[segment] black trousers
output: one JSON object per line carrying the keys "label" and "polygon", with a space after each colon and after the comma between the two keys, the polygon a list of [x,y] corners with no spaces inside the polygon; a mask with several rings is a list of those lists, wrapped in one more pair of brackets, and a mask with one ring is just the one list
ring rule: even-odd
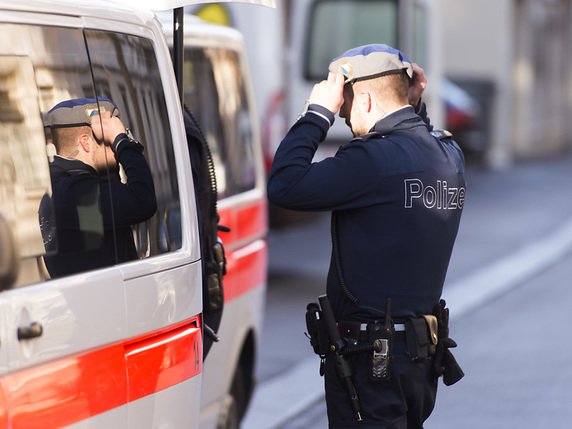
{"label": "black trousers", "polygon": [[392,374],[390,380],[373,382],[368,377],[371,353],[363,353],[351,357],[353,372],[352,378],[360,401],[363,421],[357,422],[344,381],[337,376],[335,368],[335,357],[330,353],[326,360],[325,383],[327,410],[330,429],[423,429],[423,422],[430,416],[435,404],[438,378],[434,374],[431,361],[411,362],[406,353],[405,340],[394,340],[394,351],[392,363]]}

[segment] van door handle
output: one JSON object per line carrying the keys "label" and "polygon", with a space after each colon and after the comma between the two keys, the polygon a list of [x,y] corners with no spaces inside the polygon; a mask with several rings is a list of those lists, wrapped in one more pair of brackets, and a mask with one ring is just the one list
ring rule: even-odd
{"label": "van door handle", "polygon": [[39,337],[43,334],[43,328],[41,324],[37,322],[33,322],[28,326],[18,327],[17,332],[17,337],[19,341],[31,339]]}

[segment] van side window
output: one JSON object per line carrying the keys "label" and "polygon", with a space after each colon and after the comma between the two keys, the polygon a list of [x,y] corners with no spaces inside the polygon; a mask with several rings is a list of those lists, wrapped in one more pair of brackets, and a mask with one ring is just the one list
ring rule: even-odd
{"label": "van side window", "polygon": [[[0,216],[12,233],[15,259],[14,272],[3,278],[1,287],[17,287],[161,254],[180,248],[182,241],[179,192],[169,123],[159,71],[151,40],[99,31],[83,31],[79,29],[2,23],[0,29],[4,36],[0,41]],[[131,208],[125,216],[119,205],[128,206],[108,183],[128,180],[133,176],[118,170],[114,155],[109,146],[98,144],[89,124],[92,114],[100,115],[105,109],[119,113],[121,120],[145,146],[143,162],[148,173],[139,182],[141,211]],[[84,145],[92,151],[99,149],[97,165],[79,157],[79,147]],[[73,103],[83,103],[79,110]]]}
{"label": "van side window", "polygon": [[[101,248],[103,232],[103,216],[94,201],[99,197],[97,188],[86,184],[84,188],[85,194],[73,220],[61,215],[56,218],[56,204],[60,195],[54,191],[54,162],[58,157],[54,136],[42,121],[42,116],[61,100],[76,98],[91,98],[95,96],[91,79],[89,63],[82,32],[76,29],[12,24],[0,24],[0,30],[4,36],[0,40],[0,88],[7,102],[0,113],[0,142],[2,163],[6,165],[5,171],[12,171],[13,175],[2,174],[0,178],[0,189],[6,189],[9,196],[0,200],[0,214],[7,219],[17,245],[18,270],[16,279],[9,287],[22,286],[40,282],[55,276],[45,266],[59,256],[62,264],[82,269],[75,261],[88,259],[79,258],[77,252],[66,250],[64,240],[58,240],[58,235],[69,240],[80,240],[87,251],[96,251]],[[65,228],[70,228],[75,220],[75,236],[70,236]]]}
{"label": "van side window", "polygon": [[182,241],[179,192],[170,126],[160,73],[151,41],[140,37],[103,31],[85,30],[85,36],[90,55],[97,95],[111,99],[117,104],[125,124],[131,131],[134,137],[143,144],[145,157],[151,170],[156,198],[157,210],[153,217],[133,228],[136,240],[137,256],[143,258],[164,253],[180,248]]}
{"label": "van side window", "polygon": [[216,170],[219,199],[236,195],[254,188],[256,179],[250,112],[242,70],[238,54],[231,50],[215,48],[190,48],[185,50],[185,103],[196,115],[211,148]]}

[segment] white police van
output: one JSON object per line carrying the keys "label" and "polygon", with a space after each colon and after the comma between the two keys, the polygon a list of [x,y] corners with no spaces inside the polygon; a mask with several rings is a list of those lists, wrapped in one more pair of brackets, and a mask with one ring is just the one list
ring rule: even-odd
{"label": "white police van", "polygon": [[[260,339],[267,271],[267,245],[264,239],[267,233],[267,203],[265,189],[265,178],[258,123],[243,38],[236,29],[208,24],[191,15],[185,15],[183,83],[184,103],[195,115],[211,148],[217,180],[219,223],[228,228],[228,232],[219,232],[225,247],[228,271],[224,279],[224,310],[218,331],[221,338],[211,349],[205,363],[201,401],[201,427],[211,427],[211,420],[232,428],[244,416],[255,384],[254,373]],[[170,46],[173,26],[165,22],[164,29]],[[221,405],[219,392],[228,392]]]}
{"label": "white police van", "polygon": [[[262,160],[240,37],[191,21],[187,27],[192,39],[187,66],[189,105],[213,148],[221,221],[231,229],[219,235],[227,247],[227,270],[223,317],[217,323],[219,342],[213,345],[204,363],[205,314],[203,306],[203,270],[196,194],[182,112],[169,51],[160,23],[152,13],[108,1],[29,1],[21,4],[0,0],[0,251],[0,428],[138,428],[237,427],[253,386],[253,370],[259,336],[266,278],[265,205]],[[50,133],[43,120],[46,112],[64,99],[108,97],[117,104],[122,120],[143,144],[155,187],[157,210],[153,218],[132,227],[137,259],[52,279],[44,261],[48,257],[67,258],[52,242],[57,233],[54,218],[39,212],[40,205],[53,197],[49,166],[57,154]],[[80,228],[95,237],[102,234],[101,214],[97,205],[81,214]]]}

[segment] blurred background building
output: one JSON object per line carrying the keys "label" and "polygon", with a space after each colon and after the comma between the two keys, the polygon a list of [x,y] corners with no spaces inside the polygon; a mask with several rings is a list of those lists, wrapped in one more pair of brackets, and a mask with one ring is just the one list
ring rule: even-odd
{"label": "blurred background building", "polygon": [[552,155],[557,154],[571,147],[572,121],[572,76],[569,49],[572,41],[571,28],[572,9],[570,0],[440,0],[442,11],[443,68],[446,75],[458,83],[485,105],[483,124],[487,132],[488,143],[486,160],[491,166],[503,167],[516,159]]}
{"label": "blurred background building", "polygon": [[[571,148],[572,120],[572,60],[567,51],[572,41],[572,0],[378,0],[277,0],[277,10],[220,4],[202,6],[190,10],[205,19],[237,27],[244,34],[249,55],[267,159],[269,164],[282,135],[295,119],[314,82],[326,75],[328,59],[350,47],[366,43],[385,43],[397,46],[426,69],[430,80],[427,96],[432,120],[436,125],[453,131],[471,161],[495,168],[504,168],[519,160],[557,155]],[[351,137],[339,120],[339,127],[332,130],[329,137],[337,142]],[[318,51],[324,59],[317,59]]]}

